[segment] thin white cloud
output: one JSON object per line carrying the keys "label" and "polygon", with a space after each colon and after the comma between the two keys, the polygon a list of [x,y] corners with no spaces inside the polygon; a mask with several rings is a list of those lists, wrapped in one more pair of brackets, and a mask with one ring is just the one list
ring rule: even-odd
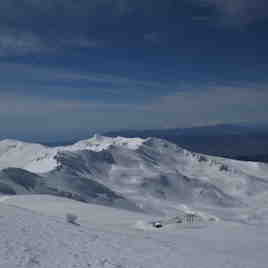
{"label": "thin white cloud", "polygon": [[15,31],[8,29],[9,30],[0,31],[0,56],[7,56],[12,55],[12,56],[16,55],[17,56],[24,55],[32,53],[38,53],[38,52],[51,50],[51,48],[50,48],[35,35],[29,32],[27,33],[23,33]]}
{"label": "thin white cloud", "polygon": [[[166,1],[140,0],[100,0],[84,1],[62,0],[33,1],[29,0],[19,1],[1,0],[0,5],[1,28],[0,31],[0,57],[9,56],[14,56],[44,53],[50,53],[58,49],[68,48],[72,47],[81,48],[102,47],[108,45],[114,45],[115,42],[120,42],[116,37],[112,40],[113,44],[111,44],[111,36],[106,34],[99,37],[103,33],[94,31],[98,25],[107,25],[109,31],[109,25],[116,25],[119,16],[126,16],[135,10],[143,15],[149,14],[160,18],[168,15],[165,11],[172,4],[171,0]],[[264,17],[268,15],[268,5],[267,0],[184,0],[197,4],[213,7],[223,16],[220,16],[224,23],[243,25]],[[154,32],[149,32],[144,35],[145,40],[157,44],[166,39],[165,34]],[[216,17],[196,16],[191,19],[199,23],[203,23],[212,20],[214,21]],[[133,22],[135,22],[135,16],[133,16]]]}
{"label": "thin white cloud", "polygon": [[1,19],[0,38],[0,56],[10,55],[15,56],[33,53],[38,53],[59,48],[64,48],[72,46],[79,48],[86,48],[98,46],[102,46],[104,42],[93,37],[88,37],[88,30],[92,27],[94,30],[95,24],[104,19],[102,17],[103,12],[111,15],[111,17],[129,13],[132,9],[130,5],[131,0],[94,0],[88,1],[58,0],[35,1],[31,0],[14,1],[8,0],[2,0],[0,3],[0,15]]}
{"label": "thin white cloud", "polygon": [[80,133],[84,133],[90,129],[91,131],[121,128],[137,124],[143,113],[144,107],[136,104],[112,103],[108,103],[93,101],[66,100],[63,98],[58,99],[45,97],[35,97],[33,96],[27,97],[20,95],[16,95],[0,94],[0,114],[1,136],[7,137],[16,135],[17,137],[24,136],[32,137],[37,136],[45,140],[54,135],[58,135],[71,138]]}
{"label": "thin white cloud", "polygon": [[23,56],[31,54],[50,53],[54,53],[62,49],[71,48],[73,47],[78,48],[89,48],[101,46],[103,42],[98,40],[90,40],[83,36],[75,35],[69,38],[64,37],[60,37],[57,39],[49,40],[43,37],[38,35],[31,32],[24,32],[8,28],[3,30],[2,28],[0,31],[0,57],[15,56]]}
{"label": "thin white cloud", "polygon": [[161,40],[161,34],[157,32],[153,32],[149,33],[146,33],[144,36],[144,40],[147,41],[154,43],[159,43]]}
{"label": "thin white cloud", "polygon": [[27,97],[15,95],[0,94],[0,122],[2,134],[15,133],[19,136],[24,135],[32,136],[37,135],[44,138],[53,136],[55,134],[70,137],[83,132],[89,129],[93,130],[99,130],[120,129],[127,128],[132,129],[190,127],[200,125],[208,125],[220,123],[238,123],[245,122],[250,123],[263,122],[267,122],[268,110],[268,87],[261,87],[259,86],[247,88],[231,86],[224,87],[195,89],[179,91],[175,94],[152,99],[151,101],[144,104],[125,102],[124,101],[116,103],[111,101],[110,103],[90,100],[66,100],[63,98],[55,99],[40,97]]}
{"label": "thin white cloud", "polygon": [[[38,86],[37,91],[44,90],[49,86],[55,88],[56,91],[65,91],[64,88],[67,90],[76,90],[76,84],[82,82],[83,82],[89,85],[84,89],[93,91],[97,89],[92,84],[101,86],[100,91],[109,93],[118,94],[131,90],[131,94],[143,94],[144,90],[161,90],[165,91],[167,87],[174,86],[172,83],[158,81],[156,80],[146,80],[131,78],[127,76],[106,73],[82,72],[73,71],[55,67],[51,68],[42,67],[28,64],[0,63],[0,71],[3,77],[0,87],[1,92],[19,89],[26,90],[30,87],[37,86],[33,83],[38,82]],[[27,88],[24,88],[25,81],[27,81]],[[14,81],[14,72],[16,75],[16,81]],[[56,82],[58,86],[54,86]]]}
{"label": "thin white cloud", "polygon": [[268,111],[268,86],[242,87],[228,86],[222,87],[213,88],[193,89],[185,91],[181,91],[173,95],[160,98],[157,102],[155,102],[148,106],[148,112],[152,112],[156,113],[159,119],[164,123],[166,127],[172,127],[179,126],[188,127],[196,125],[205,125],[219,123],[232,123],[247,122],[252,123],[260,121],[267,121]]}
{"label": "thin white cloud", "polygon": [[223,22],[231,24],[247,24],[264,17],[268,17],[268,4],[266,0],[193,0],[193,1],[201,3],[201,6],[206,5],[214,7],[219,11],[219,13],[223,15]]}

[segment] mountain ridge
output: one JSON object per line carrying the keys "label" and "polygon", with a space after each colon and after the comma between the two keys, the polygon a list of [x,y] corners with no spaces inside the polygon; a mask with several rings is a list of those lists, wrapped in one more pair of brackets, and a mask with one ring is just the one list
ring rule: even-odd
{"label": "mountain ridge", "polygon": [[[238,207],[249,206],[252,198],[265,193],[268,189],[268,164],[238,161],[191,152],[165,140],[154,138],[143,139],[139,138],[107,137],[97,135],[89,139],[80,141],[72,145],[57,147],[49,147],[38,144],[25,143],[12,140],[0,141],[0,190],[17,194],[30,193],[43,193],[62,196],[86,202],[91,202],[134,210],[157,213],[164,213],[181,204],[227,207]],[[21,182],[25,176],[25,172],[42,182],[38,189],[22,190]],[[15,182],[6,173],[7,169],[17,175]]]}

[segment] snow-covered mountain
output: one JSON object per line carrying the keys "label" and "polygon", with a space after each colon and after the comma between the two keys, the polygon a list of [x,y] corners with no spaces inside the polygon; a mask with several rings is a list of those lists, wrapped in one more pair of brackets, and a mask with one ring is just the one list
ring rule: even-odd
{"label": "snow-covered mountain", "polygon": [[93,138],[87,140],[83,140],[76,143],[70,146],[58,147],[49,147],[39,144],[30,143],[13,140],[8,139],[0,141],[0,169],[9,167],[13,167],[22,168],[27,170],[31,172],[42,173],[50,171],[54,169],[57,165],[55,158],[58,152],[65,151],[70,151],[89,150],[98,152],[107,149],[112,145],[116,145],[124,147],[130,149],[135,150],[145,141],[139,138],[133,139],[129,139],[120,137],[116,138],[103,137],[96,134]]}
{"label": "snow-covered mountain", "polygon": [[[50,148],[39,144],[33,144],[10,140],[0,141],[0,268],[56,267],[107,268],[157,267],[161,268],[196,267],[223,267],[227,268],[240,267],[267,268],[268,180],[268,164],[243,162],[193,153],[166,141],[154,138],[142,139],[111,138],[96,136],[90,139],[82,141],[70,146]],[[68,212],[78,216],[77,222],[73,224],[65,220]],[[195,222],[189,223],[182,220],[189,215],[195,215]],[[155,228],[155,223],[160,224],[162,228]]]}
{"label": "snow-covered mountain", "polygon": [[183,203],[193,207],[206,206],[231,207],[249,207],[258,196],[264,196],[268,189],[268,165],[262,163],[244,162],[198,154],[186,150],[164,140],[152,138],[145,139],[135,138],[110,138],[96,135],[92,138],[78,142],[70,146],[50,148],[39,144],[34,144],[11,140],[4,140],[0,142],[0,192],[11,194],[45,193],[62,196],[82,201],[99,203],[111,206],[143,211],[161,213],[172,210],[179,209]]}

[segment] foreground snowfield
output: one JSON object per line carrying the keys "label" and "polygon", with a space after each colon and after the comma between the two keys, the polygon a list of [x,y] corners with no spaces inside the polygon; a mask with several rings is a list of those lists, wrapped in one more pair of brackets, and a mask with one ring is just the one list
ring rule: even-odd
{"label": "foreground snowfield", "polygon": [[[268,258],[267,252],[268,246],[268,230],[267,225],[260,224],[256,225],[250,225],[231,222],[216,222],[203,225],[190,225],[186,226],[177,224],[163,229],[139,229],[139,223],[147,223],[152,217],[137,213],[133,213],[122,210],[94,205],[90,205],[66,199],[42,195],[24,196],[0,197],[0,267],[7,268],[23,267],[64,268],[108,267],[119,268],[129,267],[194,268],[267,268]],[[79,225],[70,224],[65,221],[66,212],[75,212],[79,217],[78,221]]]}

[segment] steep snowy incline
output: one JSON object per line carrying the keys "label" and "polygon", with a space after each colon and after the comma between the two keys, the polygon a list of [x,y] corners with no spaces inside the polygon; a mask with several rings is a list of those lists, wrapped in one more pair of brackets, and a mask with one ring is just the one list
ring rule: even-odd
{"label": "steep snowy incline", "polygon": [[0,141],[0,169],[11,167],[22,168],[27,170],[31,172],[39,173],[43,173],[51,171],[57,167],[57,162],[55,161],[55,157],[58,152],[65,151],[73,151],[82,150],[101,151],[107,149],[112,145],[116,145],[124,147],[133,150],[137,149],[145,140],[138,138],[133,139],[129,139],[121,137],[114,138],[104,137],[96,135],[88,140],[83,140],[69,146],[57,147],[51,147],[44,146],[40,144],[29,143],[13,140],[8,140],[8,139]]}
{"label": "steep snowy incline", "polygon": [[0,142],[0,169],[11,167],[28,169],[28,171],[37,172],[41,173],[41,172],[53,169],[56,163],[53,159],[53,156],[56,154],[57,150],[52,148],[47,147],[39,144],[35,144],[29,143],[13,140],[4,140]]}
{"label": "steep snowy incline", "polygon": [[171,143],[157,139],[147,139],[144,143],[137,151],[152,162],[161,172],[164,171],[171,173],[178,173],[183,175],[190,179],[197,179],[199,182],[211,184],[229,195],[238,197],[238,198],[250,196],[263,191],[267,191],[268,175],[266,172],[268,168],[268,164],[262,164],[238,161],[210,156],[194,153],[183,149]]}
{"label": "steep snowy incline", "polygon": [[84,202],[96,203],[109,206],[121,208],[134,211],[141,211],[134,202],[132,202],[123,196],[113,191],[104,185],[94,180],[88,178],[84,178],[66,173],[60,173],[60,175],[55,172],[50,173],[45,177],[30,172],[23,169],[15,168],[8,168],[6,169],[0,170],[0,193],[10,195],[21,195],[44,194],[48,194],[56,196],[67,197],[76,200]]}
{"label": "steep snowy incline", "polygon": [[[247,163],[225,159],[218,158],[192,153],[166,141],[155,139],[147,139],[135,150],[116,145],[111,145],[106,149],[99,151],[84,150],[71,152],[65,151],[60,152],[55,156],[58,168],[53,172],[53,176],[59,178],[65,178],[70,174],[77,177],[81,177],[97,181],[102,184],[128,198],[133,200],[144,209],[154,210],[157,206],[162,211],[177,204],[184,203],[200,203],[210,205],[227,206],[231,207],[244,205],[250,203],[250,198],[258,194],[268,191],[268,180],[262,176],[258,177],[258,170],[262,172],[267,165],[255,167],[256,176],[245,173],[245,166],[251,167],[252,163]],[[238,168],[240,163],[243,168]]]}

